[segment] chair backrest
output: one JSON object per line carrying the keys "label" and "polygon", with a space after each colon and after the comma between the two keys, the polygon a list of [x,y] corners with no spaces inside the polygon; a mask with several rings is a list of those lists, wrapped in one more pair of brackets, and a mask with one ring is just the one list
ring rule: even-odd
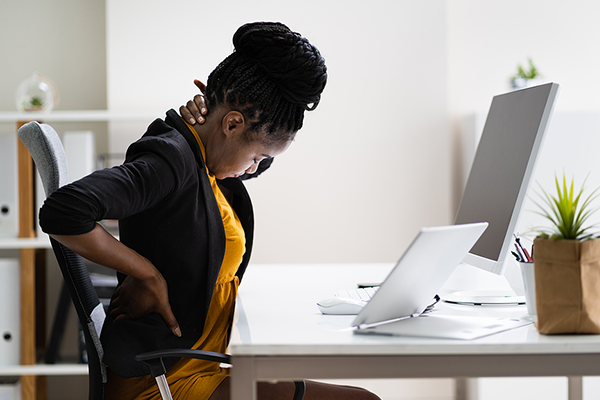
{"label": "chair backrest", "polygon": [[[103,351],[99,338],[105,316],[105,312],[93,286],[87,269],[81,257],[53,239],[51,239],[52,247],[63,275],[64,281],[74,305],[85,336],[89,373],[89,400],[102,400],[104,396],[104,385],[106,381],[106,368],[102,361]],[[60,187],[68,182],[68,173],[65,152],[59,137],[56,132],[51,126],[33,121],[24,125],[18,130],[18,135],[29,151],[37,167],[47,196]]]}

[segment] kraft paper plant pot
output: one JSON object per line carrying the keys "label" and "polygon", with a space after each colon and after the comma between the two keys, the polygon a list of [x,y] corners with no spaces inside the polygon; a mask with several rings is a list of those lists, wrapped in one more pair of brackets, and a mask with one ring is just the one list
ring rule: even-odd
{"label": "kraft paper plant pot", "polygon": [[535,238],[534,245],[535,290],[536,296],[537,319],[536,327],[541,334],[592,333],[600,334],[600,239],[579,241],[575,240],[558,240]]}

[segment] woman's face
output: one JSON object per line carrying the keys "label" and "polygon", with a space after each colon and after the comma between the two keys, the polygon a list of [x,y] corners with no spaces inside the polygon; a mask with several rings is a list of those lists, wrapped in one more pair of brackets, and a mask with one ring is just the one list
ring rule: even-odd
{"label": "woman's face", "polygon": [[260,139],[260,134],[250,134],[251,139],[241,134],[225,137],[218,145],[211,148],[207,148],[207,158],[206,163],[209,170],[219,180],[227,178],[239,177],[245,173],[252,174],[256,171],[260,162],[265,159],[275,157],[283,153],[291,144],[292,140],[273,144],[268,146],[264,145]]}

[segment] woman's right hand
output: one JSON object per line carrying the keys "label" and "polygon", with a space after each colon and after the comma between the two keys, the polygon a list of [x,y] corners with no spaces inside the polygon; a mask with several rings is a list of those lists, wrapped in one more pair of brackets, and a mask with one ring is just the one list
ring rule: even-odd
{"label": "woman's right hand", "polygon": [[176,336],[181,337],[181,331],[169,303],[167,283],[159,271],[152,266],[156,273],[142,279],[128,276],[116,290],[112,298],[110,315],[116,320],[134,320],[153,312],[158,313],[163,319],[169,328]]}
{"label": "woman's right hand", "polygon": [[206,93],[206,85],[202,82],[196,79],[195,78],[194,83],[202,93],[194,96],[193,100],[189,100],[185,105],[181,106],[179,110],[182,118],[192,125],[194,125],[197,123],[202,124],[206,121],[204,115],[208,114],[208,110],[206,106],[204,94]]}

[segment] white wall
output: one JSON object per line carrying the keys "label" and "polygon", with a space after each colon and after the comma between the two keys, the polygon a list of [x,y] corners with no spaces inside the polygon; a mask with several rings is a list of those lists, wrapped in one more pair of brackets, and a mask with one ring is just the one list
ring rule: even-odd
{"label": "white wall", "polygon": [[[106,36],[105,7],[104,0],[83,1],[77,0],[22,0],[16,1],[0,0],[0,111],[17,111],[15,103],[15,93],[20,83],[29,77],[36,71],[50,78],[57,86],[61,101],[54,109],[63,110],[103,109],[107,106],[106,83]],[[53,123],[54,127],[60,135],[67,130],[93,130],[96,135],[96,146],[100,152],[107,152],[107,125],[101,122],[87,123]],[[14,123],[0,123],[0,133],[13,133],[15,128]]]}
{"label": "white wall", "polygon": [[556,111],[587,111],[600,109],[600,83],[595,78],[600,70],[600,52],[596,51],[600,37],[600,25],[596,22],[600,11],[600,3],[593,0],[575,0],[571,1],[551,0],[500,0],[488,1],[466,0],[452,0],[447,3],[448,19],[448,69],[449,105],[453,116],[476,111],[487,111],[492,96],[508,90],[508,79],[517,72],[517,64],[525,64],[530,56],[546,80],[559,82],[562,87]]}
{"label": "white wall", "polygon": [[[450,224],[450,162],[446,84],[445,2],[441,1],[344,1],[307,0],[297,6],[277,0],[204,2],[192,0],[107,0],[108,104],[113,109],[145,108],[154,109],[176,108],[195,93],[193,78],[205,79],[212,69],[232,51],[231,39],[236,29],[245,22],[278,19],[304,35],[322,51],[329,69],[329,81],[318,110],[306,114],[305,125],[288,152],[277,159],[271,171],[248,185],[254,201],[257,223],[253,262],[334,262],[395,261],[421,225]],[[116,135],[121,143],[134,140],[143,133],[141,129],[120,130]]]}
{"label": "white wall", "polygon": [[15,100],[15,93],[20,82],[28,77],[36,71],[51,78],[58,88],[61,95],[61,101],[57,109],[69,110],[76,109],[96,109],[106,107],[105,5],[104,1],[56,0],[47,1],[33,0],[24,0],[14,1],[2,0],[0,6],[0,111],[16,111]]}

